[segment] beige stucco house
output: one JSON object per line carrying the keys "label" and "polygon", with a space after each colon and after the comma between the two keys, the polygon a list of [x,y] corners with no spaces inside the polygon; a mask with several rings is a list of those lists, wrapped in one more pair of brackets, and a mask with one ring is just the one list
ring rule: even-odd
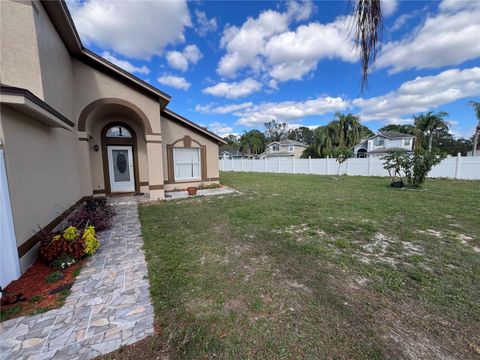
{"label": "beige stucco house", "polygon": [[290,140],[286,139],[269,143],[266,147],[266,149],[264,153],[260,155],[260,158],[301,158],[304,151],[308,146],[295,140]]}
{"label": "beige stucco house", "polygon": [[1,236],[2,260],[12,257],[2,250],[13,247],[22,272],[35,260],[39,238],[37,232],[41,229],[49,230],[58,224],[62,214],[69,211],[86,196],[144,193],[153,199],[164,199],[164,191],[185,188],[190,185],[219,183],[218,145],[225,143],[221,138],[168,109],[170,96],[105,60],[83,47],[65,3],[61,1],[0,0],[0,74],[1,90],[0,145],[5,179],[2,183],[2,211],[6,225],[10,218],[14,228],[9,233],[3,225]]}

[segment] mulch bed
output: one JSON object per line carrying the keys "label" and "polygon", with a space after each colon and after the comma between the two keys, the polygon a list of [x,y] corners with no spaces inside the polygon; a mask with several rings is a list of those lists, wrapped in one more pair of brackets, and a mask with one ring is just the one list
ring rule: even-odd
{"label": "mulch bed", "polygon": [[[3,291],[3,295],[1,301],[0,315],[1,322],[16,317],[35,314],[43,312],[62,306],[70,288],[84,261],[81,261],[62,271],[63,278],[55,282],[50,284],[46,282],[46,277],[58,270],[45,264],[42,260],[37,260],[20,278],[10,283]],[[16,300],[18,298],[23,300],[11,304],[7,304]]]}

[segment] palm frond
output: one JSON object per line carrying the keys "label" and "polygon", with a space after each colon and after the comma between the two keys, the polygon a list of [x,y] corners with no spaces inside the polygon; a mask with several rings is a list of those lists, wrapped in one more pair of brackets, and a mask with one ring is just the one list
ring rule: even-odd
{"label": "palm frond", "polygon": [[355,43],[360,52],[362,72],[361,83],[362,94],[368,83],[368,74],[372,64],[374,63],[380,50],[383,31],[383,24],[381,6],[381,0],[355,0],[355,6],[354,11]]}

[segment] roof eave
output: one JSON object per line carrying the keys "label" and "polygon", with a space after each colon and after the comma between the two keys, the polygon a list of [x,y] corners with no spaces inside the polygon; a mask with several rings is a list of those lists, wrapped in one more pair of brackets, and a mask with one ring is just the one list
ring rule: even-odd
{"label": "roof eave", "polygon": [[151,96],[157,97],[161,105],[162,109],[166,107],[170,100],[171,96],[154,87],[137,77],[129,73],[112,63],[106,60],[84,47],[79,36],[67,7],[63,0],[57,1],[47,1],[43,0],[42,4],[51,20],[59,35],[65,44],[68,50],[73,56],[81,61],[91,64],[93,62],[101,71],[106,72],[113,77],[117,76],[122,80],[129,83],[140,90],[147,93]]}

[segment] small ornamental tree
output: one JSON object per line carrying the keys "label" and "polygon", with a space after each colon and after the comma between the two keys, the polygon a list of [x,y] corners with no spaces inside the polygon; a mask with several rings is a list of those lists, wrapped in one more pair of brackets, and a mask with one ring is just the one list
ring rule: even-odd
{"label": "small ornamental tree", "polygon": [[421,149],[417,149],[413,155],[407,155],[403,153],[392,153],[382,158],[384,160],[383,167],[388,171],[393,183],[399,177],[402,182],[401,172],[403,172],[407,180],[408,187],[417,189],[422,188],[428,174],[432,168],[443,160],[446,156],[446,154],[433,151],[428,151]]}
{"label": "small ornamental tree", "polygon": [[415,151],[413,155],[409,157],[404,167],[404,171],[406,176],[409,187],[416,188],[422,188],[428,174],[432,168],[443,160],[446,156],[446,154],[435,151],[427,151],[419,149]]}
{"label": "small ornamental tree", "polygon": [[352,156],[352,151],[347,147],[343,146],[336,148],[335,153],[336,161],[338,162],[338,166],[337,175],[340,175],[340,170],[341,164],[347,160],[348,158]]}
{"label": "small ornamental tree", "polygon": [[381,158],[384,162],[383,163],[383,167],[387,170],[392,181],[392,186],[396,186],[394,185],[397,184],[402,188],[404,183],[401,172],[402,172],[408,160],[408,156],[403,152],[396,152],[392,152],[386,155]]}

